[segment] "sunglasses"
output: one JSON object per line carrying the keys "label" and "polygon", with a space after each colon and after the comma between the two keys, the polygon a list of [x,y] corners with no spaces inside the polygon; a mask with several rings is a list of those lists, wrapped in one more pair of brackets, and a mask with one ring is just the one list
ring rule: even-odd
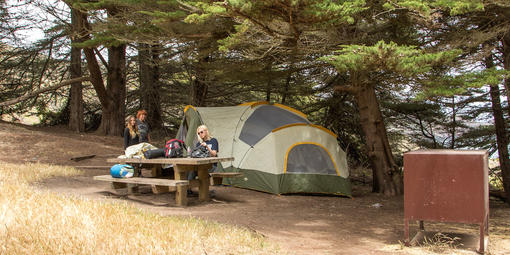
{"label": "sunglasses", "polygon": [[201,134],[206,132],[204,131],[201,131],[197,132],[197,134]]}

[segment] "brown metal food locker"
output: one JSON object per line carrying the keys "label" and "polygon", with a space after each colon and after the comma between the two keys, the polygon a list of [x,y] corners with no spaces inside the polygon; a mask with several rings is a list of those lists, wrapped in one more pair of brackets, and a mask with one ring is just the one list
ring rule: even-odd
{"label": "brown metal food locker", "polygon": [[479,252],[483,253],[486,249],[488,233],[489,201],[488,174],[488,153],[484,150],[419,150],[411,152],[404,153],[404,214],[405,242],[409,246],[409,220],[420,221],[420,230],[416,237],[424,231],[423,221],[454,222],[476,224],[480,224],[480,241]]}

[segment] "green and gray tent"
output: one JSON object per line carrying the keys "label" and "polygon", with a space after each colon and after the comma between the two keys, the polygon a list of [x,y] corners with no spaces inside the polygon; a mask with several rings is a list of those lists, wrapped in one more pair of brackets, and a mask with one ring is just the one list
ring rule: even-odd
{"label": "green and gray tent", "polygon": [[225,184],[277,194],[296,193],[318,193],[351,196],[351,187],[348,177],[348,170],[345,152],[338,145],[336,135],[327,129],[311,123],[307,120],[306,115],[292,108],[278,104],[270,104],[266,102],[252,102],[230,107],[199,107],[187,106],[184,110],[184,117],[177,136],[189,146],[195,145],[198,139],[195,131],[200,124],[207,124],[210,134],[219,141],[219,156],[226,157],[234,157],[235,161],[218,164],[218,172],[242,172],[244,177],[224,179]]}

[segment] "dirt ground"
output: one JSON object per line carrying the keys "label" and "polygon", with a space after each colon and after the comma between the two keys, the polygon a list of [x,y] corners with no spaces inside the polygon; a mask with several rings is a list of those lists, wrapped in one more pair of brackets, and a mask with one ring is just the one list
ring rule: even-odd
{"label": "dirt ground", "polygon": [[[174,193],[153,195],[149,189],[141,189],[141,194],[135,196],[114,192],[108,183],[93,180],[91,176],[109,174],[109,164],[105,159],[123,154],[121,137],[108,137],[91,134],[76,134],[61,127],[41,128],[0,122],[0,135],[3,139],[0,143],[0,161],[13,163],[36,162],[64,165],[95,167],[97,168],[83,168],[84,175],[70,178],[59,177],[47,180],[36,185],[56,192],[76,195],[92,199],[121,200],[163,215],[177,215],[192,216],[227,224],[232,224],[250,229],[265,236],[271,241],[278,243],[282,250],[292,254],[434,254],[423,247],[403,248],[402,243],[404,233],[403,220],[403,196],[389,197],[371,193],[368,186],[355,184],[353,188],[354,198],[331,196],[285,195],[280,196],[232,187],[218,186],[212,187],[216,195],[212,202],[199,203],[197,198],[190,198],[190,206],[183,208],[175,206]],[[510,208],[505,204],[495,199],[491,199],[490,220],[490,232],[495,233],[489,245],[490,254],[510,254]],[[440,231],[460,238],[459,245],[452,253],[474,254],[478,244],[478,226],[452,223],[445,224],[425,222],[425,228],[433,233]],[[95,155],[95,157],[77,162],[69,159],[87,155]],[[417,225],[412,223],[411,234],[416,231]]]}

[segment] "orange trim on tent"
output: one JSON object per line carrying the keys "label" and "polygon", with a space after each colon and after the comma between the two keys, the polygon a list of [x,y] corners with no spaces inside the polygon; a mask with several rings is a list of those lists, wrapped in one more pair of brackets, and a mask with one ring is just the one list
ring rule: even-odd
{"label": "orange trim on tent", "polygon": [[251,106],[251,105],[259,102],[261,101],[250,101],[252,102],[247,102],[237,105],[238,106]]}
{"label": "orange trim on tent", "polygon": [[187,105],[184,109],[184,113],[190,108],[191,108],[196,111],[196,108],[195,107],[191,105]]}
{"label": "orange trim on tent", "polygon": [[335,137],[335,140],[338,136],[337,135],[328,129],[319,125],[302,123],[296,123],[292,124],[288,124],[280,127],[278,127],[272,130],[273,133],[283,129],[295,126],[309,126],[315,128],[317,128],[328,133],[329,134]]}
{"label": "orange trim on tent", "polygon": [[269,102],[265,101],[261,101],[257,102],[254,102],[251,104],[251,108],[253,108],[260,105],[265,105],[270,104]]}
{"label": "orange trim on tent", "polygon": [[259,105],[264,105],[268,104],[276,106],[292,112],[301,116],[306,119],[307,117],[307,115],[298,110],[295,109],[291,107],[276,103],[272,103],[265,101],[254,101],[252,102],[248,102],[241,104],[237,105],[240,106],[251,106],[251,108],[253,108]]}
{"label": "orange trim on tent", "polygon": [[311,124],[310,125],[310,126],[321,129],[322,130],[328,133],[336,138],[338,137],[337,135],[328,129],[319,125]]}
{"label": "orange trim on tent", "polygon": [[279,127],[276,128],[272,130],[273,133],[282,129],[283,129],[294,126],[306,126],[309,124],[303,123],[292,123],[294,124],[289,124]]}
{"label": "orange trim on tent", "polygon": [[274,104],[272,105],[274,105],[287,110],[295,113],[301,116],[306,119],[307,119],[307,115],[298,110],[295,109],[291,107],[276,103]]}
{"label": "orange trim on tent", "polygon": [[330,153],[325,147],[320,144],[312,142],[299,142],[301,143],[296,143],[289,147],[289,148],[286,153],[285,157],[284,168],[284,174],[285,174],[287,170],[287,166],[288,156],[293,147],[303,144],[310,144],[318,146],[325,150],[330,158],[335,168],[335,170],[337,174],[337,176],[340,176],[338,169],[335,162],[332,157]]}

